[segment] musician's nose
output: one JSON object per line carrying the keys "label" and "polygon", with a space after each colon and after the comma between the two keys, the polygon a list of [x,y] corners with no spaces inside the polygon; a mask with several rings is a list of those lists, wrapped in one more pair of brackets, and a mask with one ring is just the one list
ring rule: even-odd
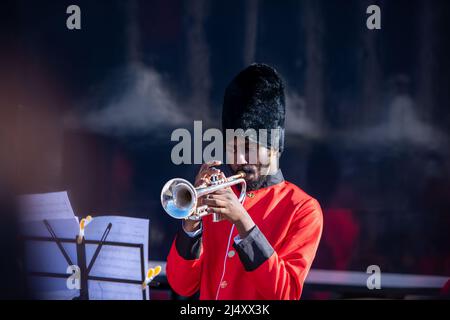
{"label": "musician's nose", "polygon": [[249,163],[247,161],[246,153],[244,152],[238,152],[236,158],[237,164],[245,164]]}

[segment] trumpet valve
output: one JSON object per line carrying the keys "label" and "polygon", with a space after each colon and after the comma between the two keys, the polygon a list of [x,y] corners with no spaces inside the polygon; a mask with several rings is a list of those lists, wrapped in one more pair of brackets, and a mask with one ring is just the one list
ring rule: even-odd
{"label": "trumpet valve", "polygon": [[193,215],[196,218],[192,218],[197,220],[199,219],[203,216],[208,214],[208,206],[206,205],[204,205],[197,208],[196,209]]}
{"label": "trumpet valve", "polygon": [[218,174],[213,174],[212,176],[211,174],[210,181],[211,185],[217,185],[225,182],[225,180]]}

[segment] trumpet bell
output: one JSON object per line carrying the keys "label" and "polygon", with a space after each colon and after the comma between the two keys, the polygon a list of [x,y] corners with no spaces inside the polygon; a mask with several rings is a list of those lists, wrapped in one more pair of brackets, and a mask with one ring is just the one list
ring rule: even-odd
{"label": "trumpet bell", "polygon": [[186,219],[195,211],[197,203],[197,193],[195,187],[191,183],[184,179],[176,178],[175,179],[169,180],[164,186],[161,193],[161,202],[164,209],[171,217],[178,219]]}

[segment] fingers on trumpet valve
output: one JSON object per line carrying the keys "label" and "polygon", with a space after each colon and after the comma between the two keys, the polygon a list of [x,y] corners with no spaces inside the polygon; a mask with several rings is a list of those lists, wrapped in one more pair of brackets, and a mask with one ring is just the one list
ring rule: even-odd
{"label": "fingers on trumpet valve", "polygon": [[219,173],[212,175],[210,179],[210,183],[213,185],[221,184],[226,182],[227,180],[223,172],[219,172]]}
{"label": "fingers on trumpet valve", "polygon": [[220,179],[221,175],[223,175],[221,171],[219,169],[215,168],[210,168],[205,172],[204,172],[202,176],[202,180],[207,182],[209,184],[213,183]]}
{"label": "fingers on trumpet valve", "polygon": [[204,185],[204,184],[208,185],[215,182],[217,176],[221,178],[224,177],[223,173],[218,169],[214,167],[220,165],[221,165],[221,161],[209,161],[211,162],[204,163],[201,167],[199,172],[197,181],[196,186]]}

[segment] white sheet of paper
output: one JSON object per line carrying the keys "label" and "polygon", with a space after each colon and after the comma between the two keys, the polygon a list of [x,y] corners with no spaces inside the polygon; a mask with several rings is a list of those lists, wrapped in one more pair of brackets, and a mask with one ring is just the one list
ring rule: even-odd
{"label": "white sheet of paper", "polygon": [[[103,216],[101,217],[95,217],[85,230],[85,236],[87,240],[100,240],[109,223],[111,223],[112,227],[106,241],[115,242],[139,244],[143,244],[144,276],[147,271],[148,263],[149,220],[134,218],[115,216]],[[110,278],[142,281],[141,252],[139,248],[135,247],[125,247],[104,245],[101,250],[96,260],[90,273],[91,276],[105,277]],[[89,295],[90,299],[112,299],[127,300],[142,299],[142,289],[140,284],[129,284],[101,281],[91,281],[89,283]],[[86,247],[86,254],[87,264],[88,266],[98,245],[88,245]],[[149,298],[148,287],[146,290],[146,297]]]}
{"label": "white sheet of paper", "polygon": [[71,290],[67,289],[67,285],[66,283],[67,279],[61,278],[34,277],[33,277],[30,277],[29,282],[30,287],[34,288],[33,297],[38,300],[72,300],[80,296],[80,291],[75,289]]}
{"label": "white sheet of paper", "polygon": [[[48,241],[26,240],[25,247],[27,266],[28,271],[58,273],[66,273],[68,264],[56,243],[52,241]],[[48,220],[49,224],[59,239],[74,239],[78,231],[78,223],[73,219],[64,219],[60,220]],[[34,221],[22,224],[22,235],[30,237],[40,237],[51,238],[51,235],[42,221]],[[61,242],[63,247],[73,263],[77,265],[77,260],[76,247],[75,243]]]}
{"label": "white sheet of paper", "polygon": [[[75,239],[79,232],[79,224],[76,219],[72,218],[68,219],[60,219],[48,220],[48,222],[58,238]],[[48,230],[43,221],[28,221],[21,224],[21,232],[24,236],[45,237],[52,237]]]}
{"label": "white sheet of paper", "polygon": [[[139,285],[123,283],[117,283],[100,281],[96,281],[90,280],[88,286],[89,284],[89,299],[92,300],[143,300],[142,287]],[[146,299],[148,299],[148,292],[146,292]]]}
{"label": "white sheet of paper", "polygon": [[[26,240],[25,244],[26,268],[28,272],[38,272],[66,274],[68,265],[69,265],[55,242],[51,241]],[[29,276],[29,284],[37,299],[52,300],[66,300],[79,296],[79,290],[73,289],[68,289],[66,282],[71,274],[67,274],[67,278],[56,278]],[[75,239],[79,229],[77,221],[71,217],[71,219],[53,220],[48,221],[56,235],[60,239]],[[22,224],[22,235],[30,237],[41,237],[50,238],[52,237],[42,221],[30,221]],[[62,242],[61,244],[70,258],[73,264],[77,264],[77,256],[75,243]]]}
{"label": "white sheet of paper", "polygon": [[38,194],[32,194],[19,196],[18,199],[22,221],[41,221],[45,219],[49,220],[58,219],[66,219],[75,218],[75,216],[66,191],[58,192]]}

